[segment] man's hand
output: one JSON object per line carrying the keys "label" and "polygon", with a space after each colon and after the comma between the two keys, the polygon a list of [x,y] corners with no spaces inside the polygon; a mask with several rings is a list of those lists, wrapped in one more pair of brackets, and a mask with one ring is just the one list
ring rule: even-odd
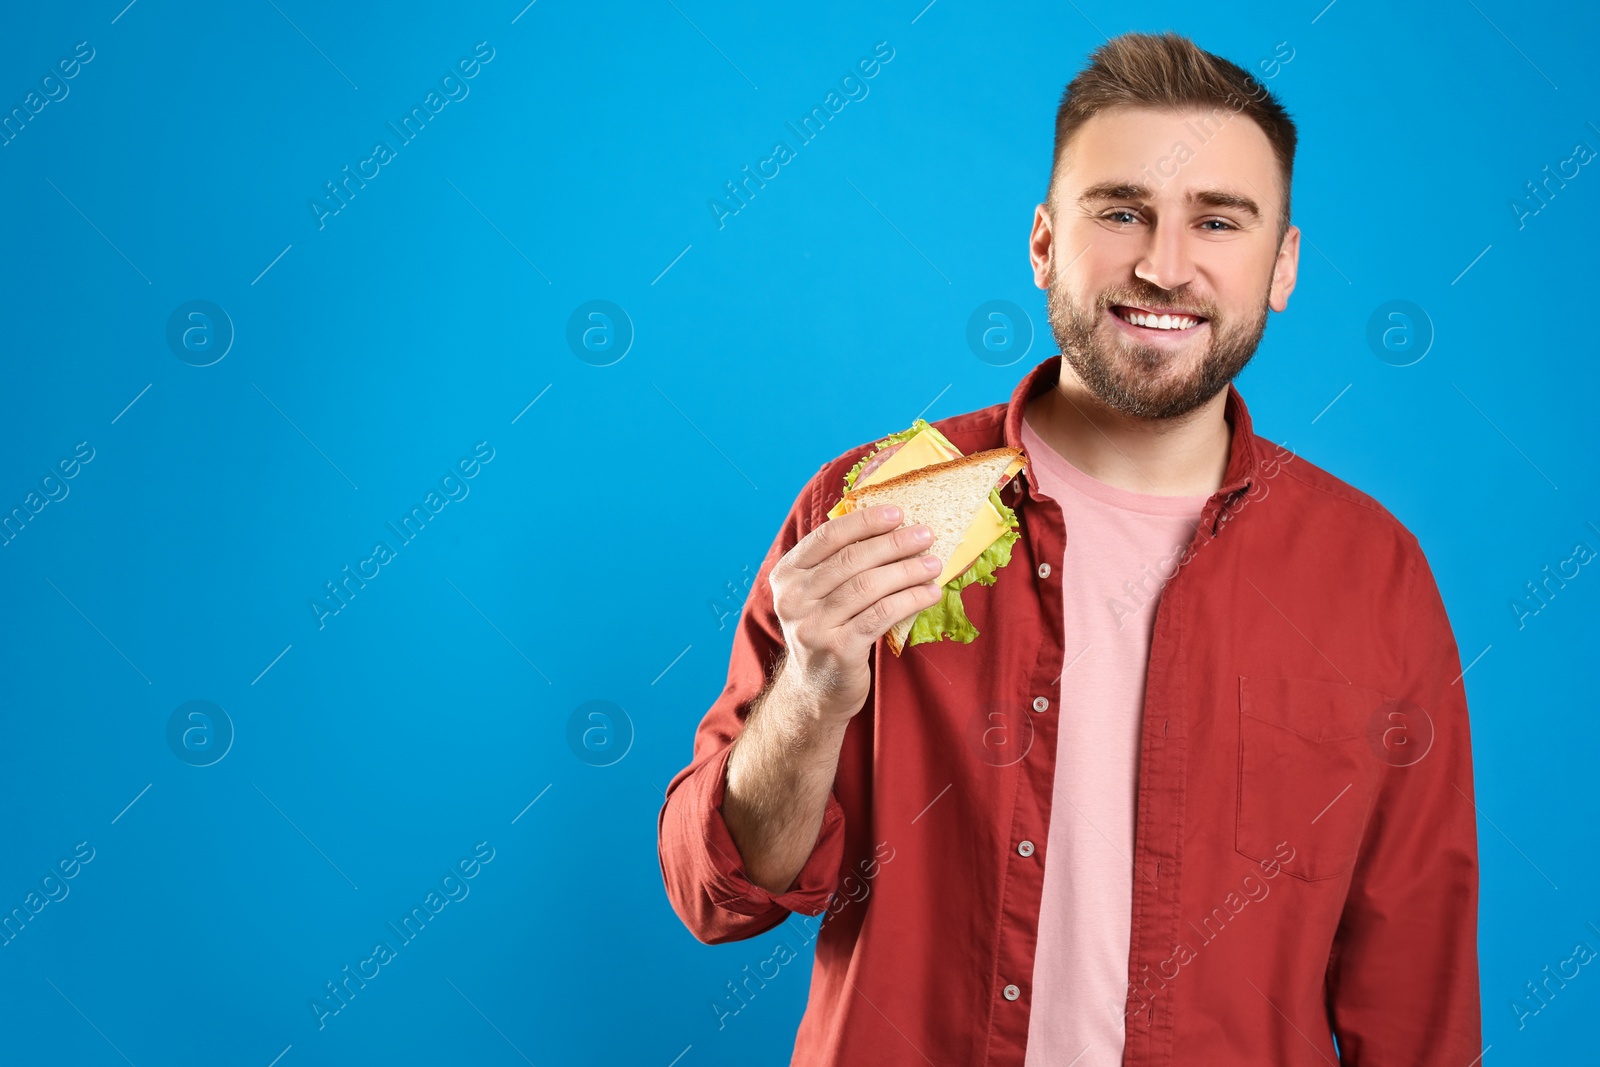
{"label": "man's hand", "polygon": [[933,583],[942,565],[925,551],[933,537],[922,525],[896,529],[903,518],[899,508],[884,506],[852,512],[826,522],[800,541],[773,566],[769,578],[786,646],[785,661],[763,695],[755,702],[727,761],[723,816],[752,883],[779,894],[792,885],[815,847],[849,721],[863,708],[871,682],[869,656],[874,643],[898,621],[937,602],[942,591]]}
{"label": "man's hand", "polygon": [[816,717],[835,722],[851,719],[863,707],[870,685],[869,653],[877,640],[899,621],[938,602],[943,592],[934,582],[943,565],[926,551],[933,535],[924,525],[897,528],[903,517],[899,508],[890,505],[851,512],[824,523],[795,545],[772,569],[769,578],[787,650],[783,672],[785,685]]}

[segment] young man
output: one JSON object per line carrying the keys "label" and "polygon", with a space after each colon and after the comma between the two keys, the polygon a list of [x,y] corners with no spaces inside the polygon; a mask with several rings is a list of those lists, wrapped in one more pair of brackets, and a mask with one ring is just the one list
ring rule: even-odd
{"label": "young man", "polygon": [[[1035,214],[1029,254],[1061,352],[1023,378],[1008,402],[936,424],[961,452],[1020,445],[1032,462],[1003,492],[1021,531],[996,585],[964,592],[977,641],[922,643],[894,658],[880,639],[894,623],[939,599],[924,541],[889,508],[825,518],[865,445],[826,464],[800,494],[761,569],[735,635],[727,686],[698,727],[692,763],[673,779],[658,823],[661,865],[671,904],[694,935],[709,944],[759,936],[796,912],[816,917],[814,978],[792,1061],[799,1064],[1253,1065],[1396,1064],[1466,1067],[1481,1054],[1476,932],[1478,881],[1470,738],[1458,652],[1430,569],[1414,537],[1374,500],[1258,436],[1233,381],[1257,349],[1269,309],[1284,312],[1296,281],[1300,231],[1288,224],[1295,127],[1277,100],[1240,68],[1172,34],[1116,38],[1070,83],[1059,108],[1050,192]],[[750,973],[715,1012],[734,1012],[764,981]]]}

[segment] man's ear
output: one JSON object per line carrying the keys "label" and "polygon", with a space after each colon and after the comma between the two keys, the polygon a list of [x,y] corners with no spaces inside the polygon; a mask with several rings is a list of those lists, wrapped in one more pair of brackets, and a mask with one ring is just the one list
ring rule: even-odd
{"label": "man's ear", "polygon": [[1274,311],[1284,312],[1297,281],[1300,235],[1298,227],[1290,225],[1286,230],[1274,263],[1269,299],[1269,305]]}
{"label": "man's ear", "polygon": [[1037,204],[1029,242],[1029,255],[1036,287],[1048,291],[1051,272],[1051,258],[1054,246],[1053,235],[1048,203]]}

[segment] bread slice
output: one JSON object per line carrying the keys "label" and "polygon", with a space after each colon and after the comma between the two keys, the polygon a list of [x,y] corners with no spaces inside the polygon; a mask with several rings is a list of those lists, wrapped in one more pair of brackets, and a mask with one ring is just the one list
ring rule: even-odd
{"label": "bread slice", "polygon": [[[845,493],[842,512],[889,504],[900,507],[904,517],[901,527],[918,524],[925,525],[935,534],[928,552],[946,565],[1003,475],[1021,461],[1022,451],[1016,448],[1002,448],[983,451],[942,463],[936,463]],[[915,614],[897,623],[886,635],[892,653],[899,656],[915,619]]]}

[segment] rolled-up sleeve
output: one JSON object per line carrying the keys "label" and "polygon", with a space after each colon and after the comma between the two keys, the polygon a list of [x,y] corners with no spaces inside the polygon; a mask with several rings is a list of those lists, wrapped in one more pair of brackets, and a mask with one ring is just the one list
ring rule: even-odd
{"label": "rolled-up sleeve", "polygon": [[1462,1067],[1482,1054],[1477,929],[1479,881],[1475,796],[1468,712],[1457,646],[1431,569],[1415,544],[1402,605],[1405,673],[1397,696],[1422,710],[1399,706],[1406,745],[1432,742],[1420,759],[1391,750],[1380,793],[1355,870],[1329,960],[1326,996],[1343,1063],[1367,1067],[1400,1063],[1422,1067]]}
{"label": "rolled-up sleeve", "polygon": [[793,911],[814,915],[824,910],[837,884],[844,851],[845,813],[833,791],[829,793],[815,846],[796,879],[784,893],[773,893],[751,882],[722,814],[727,760],[754,701],[761,695],[784,650],[781,627],[775,614],[768,576],[776,562],[821,521],[818,497],[822,474],[820,470],[798,497],[753,580],[735,631],[726,686],[702,719],[695,735],[693,760],[670,781],[658,820],[658,853],[665,889],[675,911],[696,939],[712,944],[754,937],[780,924]]}

